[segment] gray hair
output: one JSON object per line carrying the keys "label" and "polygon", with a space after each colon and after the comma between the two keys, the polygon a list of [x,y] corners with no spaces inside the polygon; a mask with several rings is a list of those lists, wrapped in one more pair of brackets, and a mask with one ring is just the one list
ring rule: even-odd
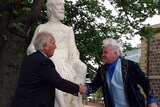
{"label": "gray hair", "polygon": [[103,40],[103,45],[104,47],[109,45],[113,47],[116,53],[117,52],[120,56],[122,53],[122,48],[120,44],[115,40],[111,38],[107,38]]}
{"label": "gray hair", "polygon": [[38,50],[42,51],[43,49],[43,45],[45,44],[49,45],[50,41],[50,38],[48,37],[53,36],[49,33],[45,32],[42,32],[38,34],[34,42],[35,49]]}

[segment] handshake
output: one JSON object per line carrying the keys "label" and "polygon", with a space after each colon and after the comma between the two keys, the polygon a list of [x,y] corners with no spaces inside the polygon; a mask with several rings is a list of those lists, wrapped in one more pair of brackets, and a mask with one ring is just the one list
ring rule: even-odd
{"label": "handshake", "polygon": [[85,95],[86,93],[86,86],[85,86],[81,84],[79,84],[79,90],[80,94]]}

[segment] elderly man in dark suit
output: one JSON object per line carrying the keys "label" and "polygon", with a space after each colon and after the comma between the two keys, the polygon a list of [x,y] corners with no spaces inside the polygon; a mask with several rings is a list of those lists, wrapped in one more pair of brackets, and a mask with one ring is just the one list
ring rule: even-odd
{"label": "elderly man in dark suit", "polygon": [[54,107],[55,92],[55,88],[77,96],[79,91],[82,94],[86,93],[85,92],[85,88],[82,84],[78,85],[64,79],[58,74],[56,70],[53,62],[49,59],[53,54],[56,47],[54,38],[51,34],[44,32],[42,32],[37,36],[34,42],[34,45],[37,51],[34,53],[26,57],[22,63],[21,68],[18,85],[14,96],[11,105],[11,107]]}

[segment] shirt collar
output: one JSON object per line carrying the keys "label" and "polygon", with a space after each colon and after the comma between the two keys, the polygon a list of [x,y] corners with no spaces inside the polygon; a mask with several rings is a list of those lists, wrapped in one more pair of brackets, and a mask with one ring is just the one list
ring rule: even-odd
{"label": "shirt collar", "polygon": [[107,69],[113,67],[115,67],[117,63],[118,59],[120,59],[120,57],[118,57],[115,61],[110,64],[106,64]]}
{"label": "shirt collar", "polygon": [[45,57],[48,57],[44,52],[40,51]]}

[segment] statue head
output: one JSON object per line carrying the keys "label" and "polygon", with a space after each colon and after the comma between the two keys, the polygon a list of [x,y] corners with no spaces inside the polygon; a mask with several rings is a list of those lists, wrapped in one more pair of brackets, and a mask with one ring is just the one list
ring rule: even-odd
{"label": "statue head", "polygon": [[59,20],[63,20],[64,18],[64,0],[47,0],[46,6],[47,8],[47,13],[49,17],[49,18],[54,17],[58,19]]}

